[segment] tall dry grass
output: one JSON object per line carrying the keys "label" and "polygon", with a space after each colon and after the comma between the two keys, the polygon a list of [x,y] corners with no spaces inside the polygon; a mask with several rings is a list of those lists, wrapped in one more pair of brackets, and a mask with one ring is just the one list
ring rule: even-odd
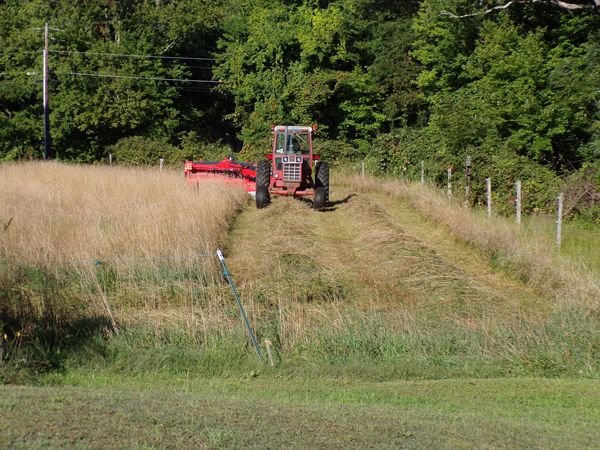
{"label": "tall dry grass", "polygon": [[528,233],[522,233],[517,225],[503,217],[488,217],[477,212],[457,201],[451,201],[439,190],[429,185],[423,185],[396,180],[381,180],[370,177],[352,176],[347,179],[347,183],[358,191],[381,192],[406,200],[427,219],[445,226],[459,239],[488,255],[494,264],[517,276],[521,281],[552,299],[561,307],[583,307],[590,313],[595,315],[600,314],[600,280],[595,272],[586,270],[567,258],[555,254],[553,242],[546,236],[532,236]]}
{"label": "tall dry grass", "polygon": [[[207,301],[215,287],[214,251],[224,238],[235,214],[246,204],[247,194],[242,190],[219,184],[206,184],[194,189],[186,183],[181,172],[113,167],[39,163],[0,164],[0,293],[4,300],[0,310],[0,323],[7,331],[43,329],[47,332],[92,317],[108,317],[116,329],[117,323],[140,319],[159,321],[189,320],[190,312],[200,300]],[[185,314],[172,312],[183,305],[187,308]]]}
{"label": "tall dry grass", "polygon": [[12,219],[6,230],[0,233],[1,257],[10,262],[41,265],[54,265],[84,260],[97,260],[134,257],[151,259],[157,257],[180,256],[191,257],[199,253],[212,252],[223,237],[234,214],[245,202],[245,193],[219,184],[207,184],[194,191],[184,182],[182,174],[177,172],[142,169],[67,165],[56,163],[21,163],[0,165],[0,220],[6,225]]}

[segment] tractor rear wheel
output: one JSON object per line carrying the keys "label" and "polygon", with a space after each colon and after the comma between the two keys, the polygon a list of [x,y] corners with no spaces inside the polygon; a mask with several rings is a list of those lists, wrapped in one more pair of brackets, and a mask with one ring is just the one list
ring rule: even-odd
{"label": "tractor rear wheel", "polygon": [[327,162],[319,162],[317,166],[316,172],[315,183],[316,188],[320,187],[324,188],[325,194],[325,203],[329,202],[329,166]]}
{"label": "tractor rear wheel", "polygon": [[256,208],[261,209],[268,205],[270,201],[269,188],[270,180],[270,176],[271,166],[269,161],[265,160],[260,160],[257,165],[256,176]]}
{"label": "tractor rear wheel", "polygon": [[323,186],[317,187],[314,192],[313,204],[313,208],[317,210],[321,210],[326,207],[327,202],[326,197],[326,192]]}

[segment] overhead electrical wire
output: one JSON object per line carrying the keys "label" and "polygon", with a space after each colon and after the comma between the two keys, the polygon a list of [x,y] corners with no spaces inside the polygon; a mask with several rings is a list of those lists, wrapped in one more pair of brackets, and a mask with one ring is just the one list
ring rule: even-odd
{"label": "overhead electrical wire", "polygon": [[[224,82],[216,80],[196,79],[168,78],[162,77],[123,75],[114,75],[97,73],[79,72],[74,71],[68,72],[55,72],[56,75],[68,75],[97,78],[114,79],[124,79],[181,83],[190,83],[199,87],[192,89],[179,86],[172,86],[179,90],[186,90],[199,93],[203,92],[208,93],[212,91],[212,86],[221,84]],[[47,52],[62,55],[82,55],[99,56],[119,58],[155,59],[160,60],[175,61],[179,60],[186,61],[199,61],[209,63],[216,61],[216,58],[210,58],[179,56],[146,55],[138,54],[110,53],[80,51],[58,50],[50,50]],[[191,68],[210,70],[210,66],[187,66]],[[50,79],[49,82],[54,84],[59,81]],[[9,80],[0,80],[4,83],[9,82]]]}
{"label": "overhead electrical wire", "polygon": [[[160,60],[175,61],[179,60],[186,61],[191,61],[214,62],[215,58],[203,58],[197,57],[175,56],[147,55],[136,54],[110,53],[79,51],[57,50],[49,50],[50,53],[62,55],[75,55],[98,56],[118,58],[155,59]],[[143,80],[152,81],[177,82],[199,84],[208,84],[215,85],[223,82],[215,80],[171,78],[161,77],[154,77],[123,75],[113,75],[96,73],[76,72],[61,72],[59,74],[68,75],[101,78]],[[210,70],[210,67],[204,67],[194,66],[197,68]]]}
{"label": "overhead electrical wire", "polygon": [[175,78],[148,77],[140,76],[114,75],[94,73],[71,72],[57,72],[57,75],[67,75],[82,76],[102,78],[127,79],[131,79],[153,81],[179,82],[198,83],[217,84],[221,84],[223,81],[213,80],[183,79]]}
{"label": "overhead electrical wire", "polygon": [[49,53],[67,54],[86,55],[102,56],[115,57],[127,57],[143,59],[144,58],[153,59],[176,60],[208,61],[216,61],[215,58],[187,57],[171,56],[149,55],[131,54],[112,53],[92,52],[73,51],[61,50],[49,50]]}

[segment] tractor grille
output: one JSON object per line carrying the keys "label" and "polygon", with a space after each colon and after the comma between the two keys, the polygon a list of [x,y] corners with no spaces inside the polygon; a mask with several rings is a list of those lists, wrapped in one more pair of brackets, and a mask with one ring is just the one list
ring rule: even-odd
{"label": "tractor grille", "polygon": [[297,182],[301,181],[301,163],[283,163],[283,177],[284,181],[292,181]]}

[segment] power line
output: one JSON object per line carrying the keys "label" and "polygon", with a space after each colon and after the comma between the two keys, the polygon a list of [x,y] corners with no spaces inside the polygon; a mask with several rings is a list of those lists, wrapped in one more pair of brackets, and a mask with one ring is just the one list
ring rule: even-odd
{"label": "power line", "polygon": [[168,56],[152,55],[130,54],[111,53],[93,52],[70,51],[61,50],[50,50],[50,53],[66,54],[87,55],[117,57],[145,58],[152,59],[179,60],[206,61],[216,61],[216,58],[185,57]]}
{"label": "power line", "polygon": [[141,80],[156,81],[179,82],[198,83],[219,84],[223,83],[221,81],[213,80],[182,79],[174,78],[147,77],[139,76],[112,75],[93,73],[69,72],[58,72],[57,75],[67,75],[82,76],[102,78],[125,79],[132,79]]}

